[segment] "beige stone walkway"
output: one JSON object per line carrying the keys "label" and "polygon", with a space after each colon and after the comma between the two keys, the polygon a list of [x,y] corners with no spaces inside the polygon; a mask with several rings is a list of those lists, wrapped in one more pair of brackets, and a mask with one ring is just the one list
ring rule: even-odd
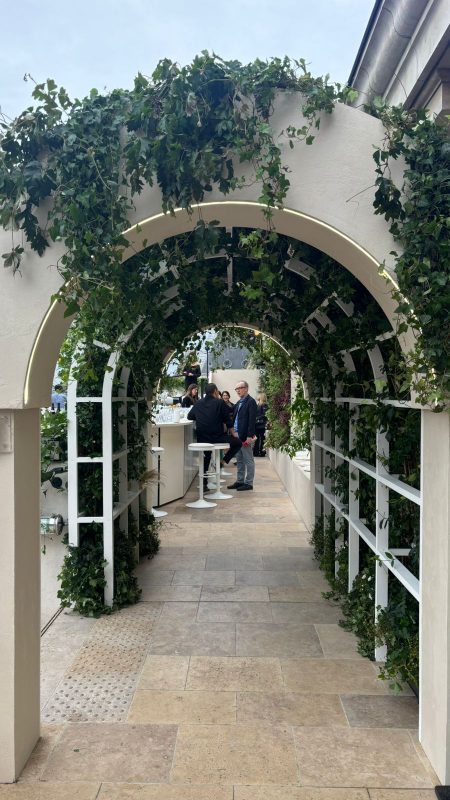
{"label": "beige stone walkway", "polygon": [[43,736],[16,786],[0,786],[0,798],[67,800],[293,800],[432,800],[436,780],[417,742],[417,703],[411,695],[392,697],[387,686],[377,679],[375,665],[357,655],[354,638],[338,626],[339,610],[321,596],[327,587],[313,560],[306,530],[267,459],[258,459],[255,492],[242,493],[210,510],[194,511],[185,507],[185,500],[172,504],[164,527],[160,555],[139,565],[143,602],[110,618],[86,620],[67,613],[60,616],[43,638]]}

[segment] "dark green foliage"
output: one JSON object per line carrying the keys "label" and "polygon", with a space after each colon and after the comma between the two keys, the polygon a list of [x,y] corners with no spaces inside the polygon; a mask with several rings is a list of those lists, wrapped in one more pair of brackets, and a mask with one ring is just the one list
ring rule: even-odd
{"label": "dark green foliage", "polygon": [[131,519],[128,526],[128,535],[121,531],[117,519],[114,532],[114,593],[113,604],[114,608],[118,608],[138,602],[141,592],[138,586],[138,582],[134,572],[136,561],[135,550],[138,539],[138,533],[135,521]]}
{"label": "dark green foliage", "polygon": [[381,669],[381,678],[390,681],[393,688],[400,691],[401,687],[399,680],[406,681],[416,689],[419,685],[419,606],[417,602],[397,580],[389,580],[390,599],[387,609],[379,611],[376,627],[376,644],[387,644],[387,658]]}
{"label": "dark green foliage", "polygon": [[[385,142],[374,152],[376,175],[375,213],[382,214],[389,223],[391,232],[400,245],[402,252],[396,254],[396,279],[400,288],[395,293],[399,310],[404,316],[405,322],[415,330],[417,339],[414,351],[411,355],[406,382],[413,380],[422,400],[439,404],[447,404],[450,391],[450,326],[449,321],[450,293],[450,147],[447,125],[433,120],[426,110],[406,110],[399,107],[392,108],[382,107],[377,111],[386,129]],[[391,169],[392,162],[400,158],[405,159],[404,183],[397,186],[392,178]]]}
{"label": "dark green foliage", "polygon": [[354,582],[352,589],[343,601],[342,608],[346,619],[342,624],[345,628],[354,632],[358,639],[358,651],[373,661],[375,656],[375,638],[376,634],[375,619],[375,559],[369,556],[367,565],[361,569]]}
{"label": "dark green foliage", "polygon": [[72,607],[81,614],[87,616],[96,616],[107,611],[103,601],[103,592],[105,584],[104,573],[103,545],[102,528],[98,525],[80,526],[80,547],[69,547],[58,579],[61,587],[57,593],[63,607]]}
{"label": "dark green foliage", "polygon": [[140,522],[139,527],[139,552],[142,557],[152,558],[158,552],[160,544],[159,530],[162,523],[154,519],[154,516],[147,510],[141,507],[139,517]]}

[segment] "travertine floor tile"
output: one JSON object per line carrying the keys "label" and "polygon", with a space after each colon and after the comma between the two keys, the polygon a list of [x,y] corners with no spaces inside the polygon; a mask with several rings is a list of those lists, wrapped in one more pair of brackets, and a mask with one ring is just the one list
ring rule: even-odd
{"label": "travertine floor tile", "polygon": [[194,601],[199,600],[200,597],[201,587],[189,586],[150,586],[142,588],[141,602],[154,601]]}
{"label": "travertine floor tile", "polygon": [[200,602],[198,607],[197,622],[273,622],[271,604],[267,602]]}
{"label": "travertine floor tile", "polygon": [[137,688],[139,690],[180,690],[184,689],[189,665],[189,656],[167,656],[149,655],[146,659],[139,681]]}
{"label": "travertine floor tile", "polygon": [[167,570],[156,568],[151,571],[137,575],[140,588],[156,586],[168,586],[172,583],[175,572],[174,570]]}
{"label": "travertine floor tile", "polygon": [[153,630],[148,653],[170,655],[235,655],[235,626],[231,623],[186,623],[182,621],[168,620],[156,624]]}
{"label": "travertine floor tile", "polygon": [[277,727],[267,726],[234,724],[236,725],[181,725],[178,732],[177,745],[171,777],[172,783],[261,784],[281,783],[294,784],[298,782],[297,767],[291,729],[281,726]]}
{"label": "travertine floor tile", "polygon": [[263,556],[263,563],[264,569],[279,571],[303,571],[315,571],[318,567],[318,562],[314,560],[312,552],[308,552],[309,549],[305,548],[306,552],[302,555],[291,555],[283,557],[272,555]]}
{"label": "travertine floor tile", "polygon": [[158,621],[162,623],[169,621],[176,621],[193,622],[196,620],[199,602],[166,601],[163,605],[161,613]]}
{"label": "travertine floor tile", "polygon": [[340,726],[349,727],[338,695],[305,695],[297,693],[275,692],[248,692],[237,694],[237,722],[256,722],[302,726]]}
{"label": "travertine floor tile", "polygon": [[192,655],[186,685],[186,689],[207,689],[219,691],[227,690],[232,691],[272,691],[283,688],[283,682],[279,660],[275,658],[248,658],[236,657],[232,658],[196,657]]}
{"label": "travertine floor tile", "polygon": [[201,586],[201,585],[218,586],[235,586],[235,570],[208,570],[198,571],[176,570],[173,580],[173,585],[180,585],[178,584]]}
{"label": "travertine floor tile", "polygon": [[189,570],[201,570],[205,568],[206,558],[198,555],[178,555],[174,556],[170,555],[161,555],[157,554],[151,563],[152,567],[152,570],[176,570],[180,569]]}
{"label": "travertine floor tile", "polygon": [[278,624],[274,623],[244,624],[237,623],[236,628],[236,654],[243,656],[273,656],[286,657],[295,656],[301,658],[312,658],[322,656],[322,651],[314,626],[308,625]]}
{"label": "travertine floor tile", "polygon": [[418,725],[419,706],[415,697],[402,697],[363,695],[342,695],[341,699],[350,727],[377,728],[400,728],[415,729]]}
{"label": "travertine floor tile", "polygon": [[322,728],[294,728],[294,737],[298,755],[301,783],[305,785],[337,787],[368,787],[375,786],[387,788],[431,788],[432,784],[427,772],[417,754],[407,731],[380,729]]}
{"label": "travertine floor tile", "polygon": [[111,724],[99,723],[74,723],[67,726],[51,754],[43,776],[44,781],[110,781],[162,783],[168,782],[178,728],[173,725],[131,725],[120,723]]}
{"label": "travertine floor tile", "polygon": [[418,730],[410,730],[409,733],[417,754],[427,772],[428,776],[430,777],[431,783],[435,786],[439,785],[440,781],[435,772],[423,749],[422,745],[420,744],[418,734]]}
{"label": "travertine floor tile", "polygon": [[234,800],[369,800],[369,795],[367,789],[350,789],[306,787],[284,786],[235,786]]}
{"label": "travertine floor tile", "polygon": [[115,784],[103,783],[97,800],[233,800],[233,788],[215,785],[211,786],[170,785],[164,784],[155,785],[131,784]]}
{"label": "travertine floor tile", "polygon": [[292,691],[319,694],[370,694],[381,695],[392,694],[387,683],[379,680],[373,664],[365,659],[360,661],[356,660],[304,659],[306,660],[288,659],[281,662],[282,671],[286,687]]}
{"label": "travertine floor tile", "polygon": [[337,624],[316,624],[316,628],[325,658],[346,659],[356,659],[360,660],[364,658],[357,652],[357,640],[355,635],[351,632],[345,630]]}
{"label": "travertine floor tile", "polygon": [[25,767],[20,776],[20,781],[35,781],[39,780],[45,767],[49,756],[59,737],[64,729],[64,725],[53,725],[41,725],[41,736],[36,745]]}
{"label": "travertine floor tile", "polygon": [[276,586],[282,586],[299,585],[299,580],[296,572],[264,570],[258,570],[254,571],[236,571],[236,586],[265,586],[269,587]]}
{"label": "travertine floor tile", "polygon": [[139,691],[135,693],[127,721],[133,723],[179,724],[184,722],[189,723],[218,724],[217,723],[227,724],[236,722],[236,696],[234,692],[224,691],[193,691],[171,692]]}
{"label": "travertine floor tile", "polygon": [[436,800],[436,795],[434,789],[410,790],[374,789],[370,789],[369,794],[370,800]]}
{"label": "travertine floor tile", "polygon": [[323,592],[327,589],[323,584],[319,573],[317,573],[318,579],[315,585],[305,587],[300,585],[288,586],[279,586],[269,587],[269,595],[271,602],[296,603],[323,602]]}
{"label": "travertine floor tile", "polygon": [[225,601],[230,602],[238,601],[263,602],[269,601],[269,595],[267,586],[245,586],[223,587],[218,586],[214,587],[204,586],[201,591],[201,602]]}
{"label": "travertine floor tile", "polygon": [[272,602],[272,612],[274,621],[282,623],[312,624],[323,623],[337,623],[343,616],[340,608],[335,604],[322,600],[322,602],[312,602],[296,603],[288,602],[284,603],[280,602]]}
{"label": "travertine floor tile", "polygon": [[262,569],[262,557],[258,555],[241,555],[241,556],[233,554],[234,555],[208,555],[206,565],[206,570],[255,570]]}
{"label": "travertine floor tile", "polygon": [[48,782],[24,783],[20,783],[6,785],[0,784],[0,800],[96,800],[101,785],[97,782],[82,782],[72,783],[62,782],[54,783]]}

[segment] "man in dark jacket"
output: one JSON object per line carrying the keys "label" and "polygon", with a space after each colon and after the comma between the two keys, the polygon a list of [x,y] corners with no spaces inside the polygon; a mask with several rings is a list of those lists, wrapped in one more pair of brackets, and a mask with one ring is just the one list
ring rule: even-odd
{"label": "man in dark jacket", "polygon": [[238,452],[236,456],[237,464],[237,477],[236,482],[227,487],[239,491],[252,490],[255,470],[255,465],[253,451],[253,446],[256,438],[255,433],[255,426],[257,407],[257,403],[248,393],[249,388],[247,381],[238,381],[235,388],[240,400],[235,405],[233,412],[233,429],[236,435],[242,443],[242,447]]}
{"label": "man in dark jacket", "polygon": [[[213,382],[206,386],[204,399],[198,400],[188,413],[188,419],[196,421],[196,437],[198,442],[213,443],[226,443],[230,446],[224,457],[223,462],[228,463],[241,448],[241,442],[239,438],[228,434],[224,432],[224,423],[227,428],[230,422],[230,409],[218,395],[217,387]],[[211,457],[211,452],[205,452],[204,468],[207,473]]]}

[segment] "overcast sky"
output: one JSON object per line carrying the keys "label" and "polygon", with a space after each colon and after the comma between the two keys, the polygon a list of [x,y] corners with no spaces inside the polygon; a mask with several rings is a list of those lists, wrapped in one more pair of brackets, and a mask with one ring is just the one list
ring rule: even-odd
{"label": "overcast sky", "polygon": [[0,109],[12,118],[31,103],[31,85],[22,79],[29,72],[38,83],[51,76],[74,97],[85,96],[93,86],[101,91],[131,86],[138,70],[149,76],[160,58],[168,57],[184,65],[203,49],[213,50],[224,58],[235,58],[243,62],[277,56],[303,57],[309,62],[312,73],[318,75],[328,72],[334,81],[346,82],[375,0],[225,0],[221,3],[211,0],[95,0],[0,0],[0,18],[2,22],[0,53]]}

